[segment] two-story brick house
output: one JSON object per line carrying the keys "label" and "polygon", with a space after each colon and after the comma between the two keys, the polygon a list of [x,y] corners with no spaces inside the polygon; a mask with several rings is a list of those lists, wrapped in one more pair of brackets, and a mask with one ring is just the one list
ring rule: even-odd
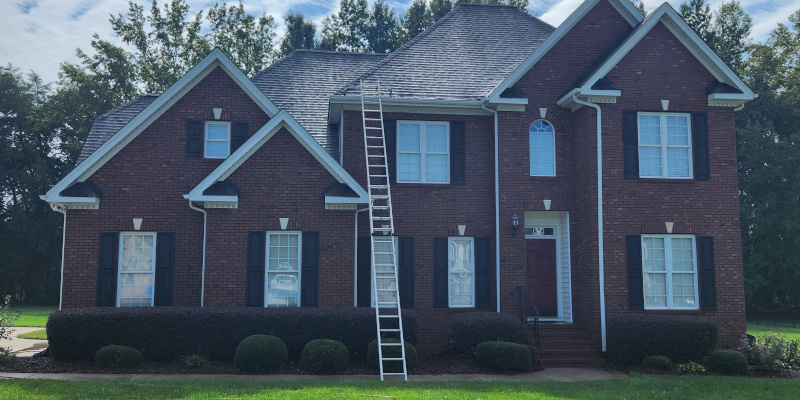
{"label": "two-story brick house", "polygon": [[126,306],[222,306],[299,307],[370,306],[370,258],[364,142],[359,81],[379,82],[384,90],[384,125],[397,240],[401,305],[416,310],[423,327],[420,349],[430,353],[447,348],[450,316],[463,311],[480,310],[518,314],[528,301],[535,305],[542,321],[544,355],[555,365],[591,365],[605,345],[606,319],[629,312],[704,315],[718,321],[722,346],[733,346],[745,330],[733,112],[754,94],[666,3],[645,18],[626,0],[587,0],[557,29],[510,6],[462,5],[397,51],[388,55],[298,51],[249,79],[217,48],[163,94],[142,96],[97,119],[75,169],[42,198],[64,214],[65,228],[61,307]]}

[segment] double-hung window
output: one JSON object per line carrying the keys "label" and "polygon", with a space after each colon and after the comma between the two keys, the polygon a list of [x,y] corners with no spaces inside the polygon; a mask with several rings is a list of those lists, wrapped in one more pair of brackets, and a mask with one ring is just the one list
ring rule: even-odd
{"label": "double-hung window", "polygon": [[267,232],[266,274],[265,307],[300,307],[301,253],[301,232]]}
{"label": "double-hung window", "polygon": [[448,297],[449,307],[475,307],[475,299],[474,237],[450,237],[448,240]]}
{"label": "double-hung window", "polygon": [[698,309],[698,287],[696,247],[694,235],[642,235],[642,256],[644,295],[644,304],[646,309]]}
{"label": "double-hung window", "polygon": [[154,294],[155,269],[156,233],[134,232],[122,232],[120,236],[117,301],[117,307],[153,306]]}
{"label": "double-hung window", "polygon": [[642,178],[681,178],[690,179],[694,176],[691,165],[692,155],[690,114],[677,113],[649,113],[643,112],[638,114],[639,171]]}
{"label": "double-hung window", "polygon": [[205,158],[227,158],[230,153],[230,149],[231,137],[230,132],[231,124],[228,122],[206,121],[205,126]]}
{"label": "double-hung window", "polygon": [[542,120],[538,120],[533,122],[529,130],[530,176],[555,176],[555,134],[553,125],[546,121]]}
{"label": "double-hung window", "polygon": [[442,122],[399,121],[397,133],[397,182],[440,183],[449,183],[449,123]]}

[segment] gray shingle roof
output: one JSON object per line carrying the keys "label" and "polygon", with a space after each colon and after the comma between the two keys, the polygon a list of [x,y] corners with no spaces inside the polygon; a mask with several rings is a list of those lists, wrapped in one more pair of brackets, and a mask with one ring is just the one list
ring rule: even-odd
{"label": "gray shingle roof", "polygon": [[98,148],[123,127],[159,96],[150,94],[140,96],[123,105],[112,110],[96,119],[89,133],[76,163],[77,166],[82,162]]}
{"label": "gray shingle roof", "polygon": [[338,152],[338,132],[329,132],[328,119],[329,97],[349,82],[370,69],[387,56],[386,54],[363,54],[321,51],[300,50],[292,53],[250,79],[276,106],[289,112],[323,147],[327,151],[335,157]]}
{"label": "gray shingle roof", "polygon": [[[486,96],[541,44],[556,29],[542,21],[514,7],[493,5],[463,4],[381,62],[372,70],[360,77],[366,80],[380,79],[382,86],[391,90],[393,97],[420,99],[453,100],[479,100]],[[351,87],[340,90],[339,95],[359,95],[357,89]]]}

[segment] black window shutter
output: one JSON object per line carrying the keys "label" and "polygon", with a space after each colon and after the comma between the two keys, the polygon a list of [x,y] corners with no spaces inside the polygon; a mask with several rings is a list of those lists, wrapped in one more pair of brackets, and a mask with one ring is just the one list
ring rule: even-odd
{"label": "black window shutter", "polygon": [[203,127],[203,122],[199,120],[187,120],[186,125],[186,157],[203,157],[204,140]]}
{"label": "black window shutter", "polygon": [[97,294],[97,307],[114,307],[116,304],[117,256],[119,241],[119,236],[117,232],[100,232],[99,255],[98,281]]}
{"label": "black window shutter", "polygon": [[231,153],[235,152],[242,144],[248,140],[248,122],[232,122],[231,143]]}
{"label": "black window shutter", "polygon": [[396,145],[397,141],[397,121],[392,119],[384,119],[383,123],[384,125],[384,136],[386,147],[386,151],[389,180],[392,184],[396,182],[396,163],[397,155],[396,151],[397,147]]}
{"label": "black window shutter", "polygon": [[434,307],[439,308],[448,308],[448,238],[434,238],[434,274],[433,278],[434,294]]}
{"label": "black window shutter", "polygon": [[698,237],[699,247],[700,297],[700,308],[704,311],[717,311],[715,277],[714,245],[712,237]]}
{"label": "black window shutter", "polygon": [[265,305],[264,298],[264,285],[265,275],[266,231],[249,231],[248,236],[247,263],[246,274],[246,306],[251,307],[262,307]]}
{"label": "black window shutter", "polygon": [[709,150],[707,112],[696,112],[692,114],[693,122],[694,155],[695,179],[700,180],[710,180],[710,169]]}
{"label": "black window shutter", "polygon": [[399,280],[399,291],[401,307],[406,308],[414,308],[414,241],[413,237],[400,237],[398,240],[398,260],[399,264],[398,268]]}
{"label": "black window shutter", "polygon": [[465,174],[466,165],[465,164],[465,123],[462,121],[452,121],[450,125],[450,180],[451,184],[462,185],[466,183]]}
{"label": "black window shutter", "polygon": [[301,306],[306,307],[314,307],[318,306],[318,262],[319,258],[318,251],[319,232],[302,232],[302,252],[301,287]]}
{"label": "black window shutter", "polygon": [[628,273],[629,310],[644,310],[644,305],[643,281],[642,260],[642,255],[641,236],[637,235],[626,236]]}
{"label": "black window shutter", "polygon": [[624,112],[623,119],[623,131],[624,153],[624,175],[626,179],[639,178],[638,142],[638,121],[637,112]]}
{"label": "black window shutter", "polygon": [[357,303],[358,307],[370,307],[371,305],[371,258],[371,242],[370,237],[358,237],[357,264]]}
{"label": "black window shutter", "polygon": [[490,285],[491,267],[491,258],[489,242],[489,238],[484,237],[475,239],[475,285],[476,307],[491,307],[491,289]]}
{"label": "black window shutter", "polygon": [[157,232],[156,255],[154,306],[168,306],[172,305],[173,274],[174,268],[174,246],[175,236],[174,232]]}

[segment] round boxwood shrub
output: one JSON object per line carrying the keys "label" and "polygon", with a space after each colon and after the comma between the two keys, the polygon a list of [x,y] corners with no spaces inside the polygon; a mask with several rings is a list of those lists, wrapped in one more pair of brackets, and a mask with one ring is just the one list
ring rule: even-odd
{"label": "round boxwood shrub", "polygon": [[253,335],[247,337],[240,342],[236,349],[234,357],[234,365],[236,368],[246,372],[274,372],[286,366],[288,362],[288,349],[285,343],[279,337],[268,335]]}
{"label": "round boxwood shrub", "polygon": [[305,371],[318,374],[333,374],[343,371],[347,366],[349,362],[348,350],[342,342],[329,339],[317,339],[307,343],[303,349],[300,359],[300,368]]}
{"label": "round boxwood shrub", "polygon": [[708,366],[711,369],[726,375],[746,375],[748,370],[748,363],[743,353],[735,350],[717,350],[711,354]]}
{"label": "round boxwood shrub", "polygon": [[457,348],[461,351],[472,354],[479,343],[490,341],[498,341],[518,343],[523,344],[528,342],[524,326],[518,317],[512,315],[492,312],[479,311],[477,312],[466,312],[453,315],[451,319],[451,330]]}
{"label": "round boxwood shrub", "polygon": [[643,361],[643,366],[647,368],[655,369],[659,370],[670,371],[673,369],[673,364],[669,357],[663,356],[647,356]]}
{"label": "round boxwood shrub", "polygon": [[524,345],[516,343],[493,341],[478,343],[475,353],[476,358],[479,364],[492,369],[509,370],[527,370],[531,365],[531,351]]}
{"label": "round boxwood shrub", "polygon": [[[378,371],[380,369],[379,363],[378,342],[376,338],[369,344],[367,352],[367,366]],[[413,370],[417,364],[417,353],[416,348],[411,344],[405,341],[405,351],[407,372]],[[383,352],[385,358],[397,358],[401,357],[400,346],[384,346]],[[384,363],[384,372],[402,372],[402,363],[399,361],[388,361]],[[399,343],[399,339],[389,338],[384,338],[382,343]]]}
{"label": "round boxwood shrub", "polygon": [[539,359],[539,351],[535,346],[528,344],[524,344],[525,347],[530,351],[531,355],[531,364],[534,365],[538,365]]}
{"label": "round boxwood shrub", "polygon": [[117,345],[109,345],[99,349],[95,354],[95,363],[99,366],[105,368],[130,368],[140,366],[143,360],[142,353],[138,350],[127,346]]}

